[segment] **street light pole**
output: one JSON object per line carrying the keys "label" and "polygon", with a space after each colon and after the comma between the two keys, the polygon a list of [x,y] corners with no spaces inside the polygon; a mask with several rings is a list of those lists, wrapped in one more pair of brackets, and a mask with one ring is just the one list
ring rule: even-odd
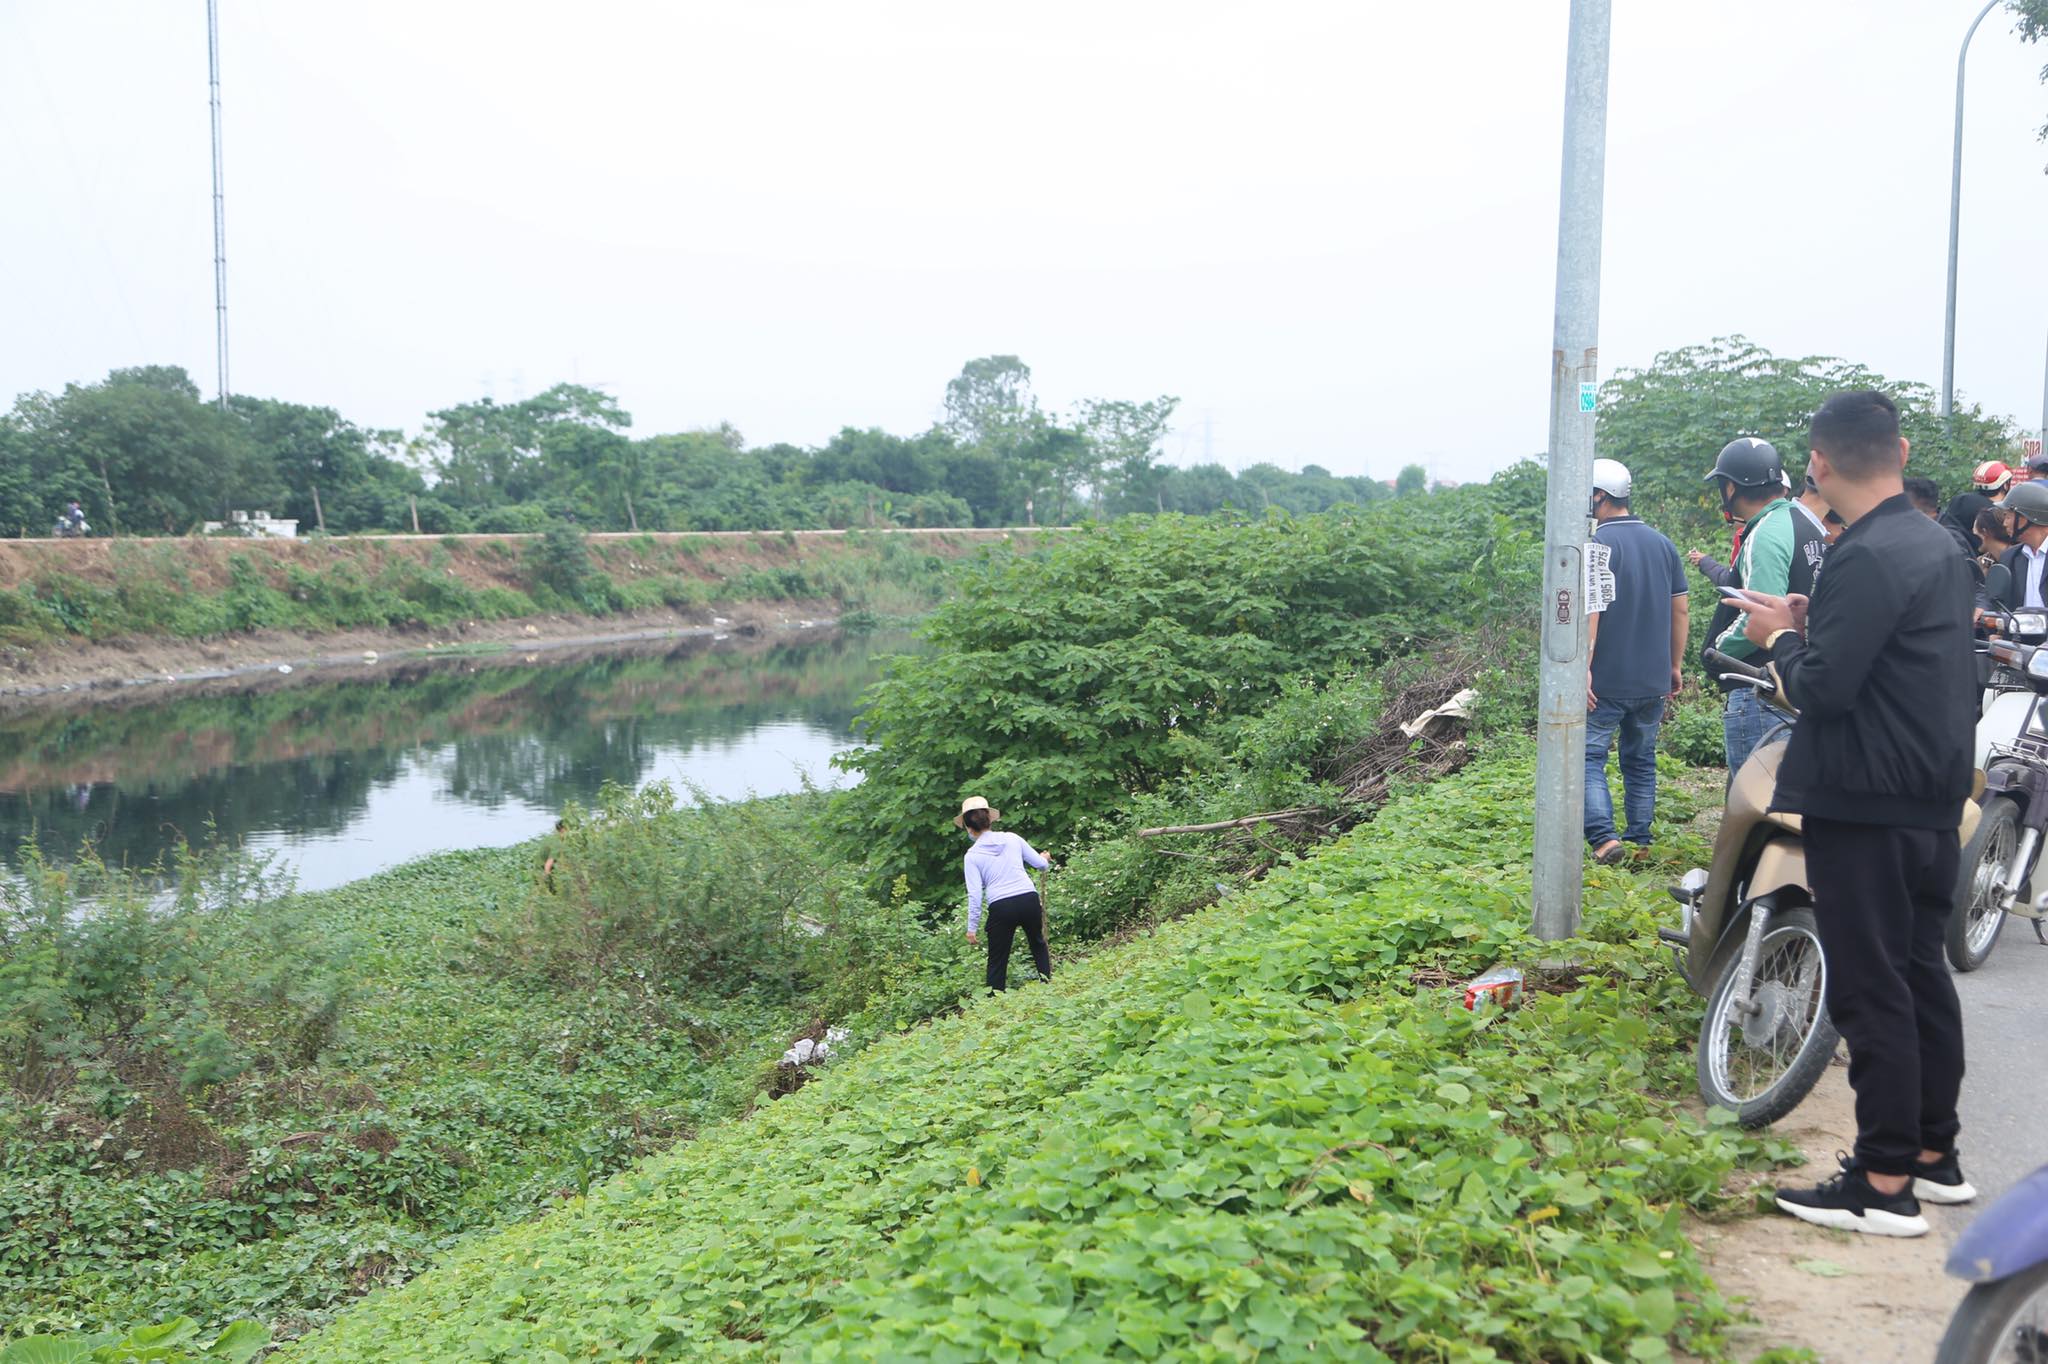
{"label": "street light pole", "polygon": [[1941,414],[1946,435],[1951,429],[1954,399],[1954,360],[1957,294],[1959,223],[1966,58],[1970,42],[1982,21],[2001,0],[1988,0],[1967,29],[1958,57],[1952,162],[1952,178],[1949,226]]}
{"label": "street light pole", "polygon": [[1558,941],[1576,934],[1581,909],[1583,870],[1584,755],[1587,675],[1584,554],[1596,423],[1599,297],[1610,13],[1610,0],[1571,0],[1555,301],[1541,642],[1537,785],[1534,816],[1533,931],[1539,940]]}

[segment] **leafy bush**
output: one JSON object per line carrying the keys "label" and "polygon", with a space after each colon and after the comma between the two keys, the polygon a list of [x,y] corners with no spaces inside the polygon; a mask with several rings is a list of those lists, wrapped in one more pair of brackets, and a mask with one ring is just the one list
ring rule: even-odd
{"label": "leafy bush", "polygon": [[1263,708],[1289,676],[1325,676],[1399,655],[1442,633],[1441,619],[1526,583],[1533,609],[1535,549],[1527,539],[1496,523],[1484,489],[1355,514],[1343,513],[1242,524],[1177,517],[1121,521],[1056,537],[1038,559],[997,553],[963,573],[959,591],[934,612],[924,630],[933,652],[900,660],[874,692],[862,722],[869,745],[839,760],[864,780],[838,800],[843,828],[888,876],[906,872],[918,888],[939,886],[949,875],[947,818],[962,796],[978,791],[996,801],[1013,824],[1052,842],[1185,770],[1213,725]]}
{"label": "leafy bush", "polygon": [[526,566],[528,580],[533,589],[551,592],[571,602],[581,600],[592,567],[586,537],[583,531],[573,524],[558,520],[550,523],[539,539],[531,543],[527,551]]}
{"label": "leafy bush", "polygon": [[1689,691],[1681,695],[1659,732],[1660,746],[1666,751],[1689,765],[1699,767],[1718,767],[1724,764],[1726,755],[1722,697],[1712,691]]}
{"label": "leafy bush", "polygon": [[20,850],[18,875],[0,882],[0,1071],[9,1087],[31,1099],[84,1102],[107,1117],[116,1117],[161,1078],[186,1091],[225,1080],[263,1058],[284,1063],[312,1058],[332,1042],[346,999],[345,944],[305,942],[303,924],[287,914],[265,915],[247,927],[270,947],[290,952],[294,969],[223,970],[216,965],[221,943],[200,941],[198,924],[277,889],[267,862],[225,850],[180,848],[172,862],[145,875],[106,866],[88,848],[69,868],[50,865],[31,841]]}
{"label": "leafy bush", "polygon": [[642,980],[715,985],[730,992],[750,982],[790,984],[802,970],[801,944],[805,937],[827,930],[861,894],[851,877],[787,801],[706,802],[678,811],[673,789],[661,782],[640,791],[608,784],[591,811],[572,805],[548,845],[554,870],[536,883],[519,912],[488,940],[499,963],[567,984],[583,984],[623,974]]}

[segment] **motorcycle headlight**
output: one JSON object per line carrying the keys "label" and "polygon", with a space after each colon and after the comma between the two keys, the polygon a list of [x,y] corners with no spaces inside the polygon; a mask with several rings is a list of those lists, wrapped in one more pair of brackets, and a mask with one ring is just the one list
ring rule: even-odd
{"label": "motorcycle headlight", "polygon": [[2041,647],[2033,650],[2029,656],[2025,665],[2025,672],[2031,679],[2048,680],[2048,647]]}
{"label": "motorcycle headlight", "polygon": [[2011,618],[2013,633],[2018,637],[2035,640],[2048,638],[2048,612],[2036,611],[2014,612]]}

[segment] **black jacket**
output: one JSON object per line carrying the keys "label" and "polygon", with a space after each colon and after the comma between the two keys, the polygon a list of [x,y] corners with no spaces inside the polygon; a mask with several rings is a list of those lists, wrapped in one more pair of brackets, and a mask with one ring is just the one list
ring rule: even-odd
{"label": "black jacket", "polygon": [[[2027,601],[2028,571],[2029,563],[2023,546],[2015,544],[2000,555],[1999,562],[2007,568],[2013,578],[2009,606],[2014,609],[2039,609],[2045,604],[2041,601]],[[2048,570],[2044,570],[2042,589],[2044,597],[2048,597]]]}
{"label": "black jacket", "polygon": [[1889,499],[1847,529],[1831,549],[1811,603],[1807,636],[1783,635],[1772,654],[1788,694],[1801,713],[1781,765],[1772,808],[1824,819],[1915,828],[1955,829],[1972,785],[1972,756],[1978,696],[1972,641],[1972,584],[1952,535],[1917,510],[1902,494]]}

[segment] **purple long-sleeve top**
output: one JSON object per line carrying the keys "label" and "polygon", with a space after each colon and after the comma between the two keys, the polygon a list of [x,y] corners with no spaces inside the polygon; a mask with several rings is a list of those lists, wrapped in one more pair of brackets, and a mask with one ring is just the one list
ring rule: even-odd
{"label": "purple long-sleeve top", "polygon": [[981,834],[963,857],[964,876],[968,897],[968,932],[979,931],[984,906],[1012,896],[1033,892],[1036,888],[1025,868],[1046,869],[1050,862],[1019,836],[1006,832],[989,831]]}

